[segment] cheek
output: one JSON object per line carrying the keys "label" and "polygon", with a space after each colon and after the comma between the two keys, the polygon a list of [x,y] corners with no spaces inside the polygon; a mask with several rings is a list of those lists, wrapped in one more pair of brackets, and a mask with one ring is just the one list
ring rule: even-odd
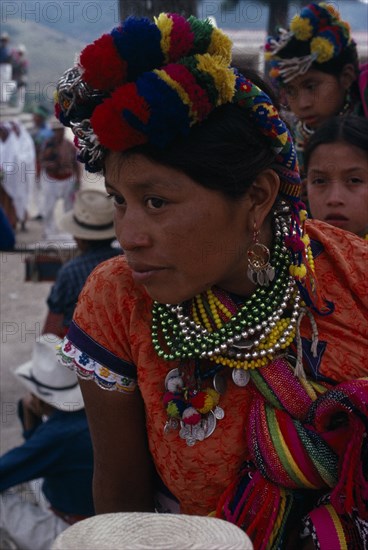
{"label": "cheek", "polygon": [[320,188],[316,188],[315,186],[307,186],[307,192],[308,200],[311,212],[314,217],[319,217],[320,212],[322,212],[324,208],[326,200],[326,191]]}

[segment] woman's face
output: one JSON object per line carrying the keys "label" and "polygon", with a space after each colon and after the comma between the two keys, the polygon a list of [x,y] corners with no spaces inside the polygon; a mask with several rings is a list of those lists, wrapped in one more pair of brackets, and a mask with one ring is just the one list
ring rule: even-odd
{"label": "woman's face", "polygon": [[308,167],[307,178],[307,189],[310,208],[313,217],[361,236],[365,235],[368,230],[368,157],[366,152],[355,146],[342,142],[318,145],[311,155]]}
{"label": "woman's face", "polygon": [[246,251],[251,241],[246,222],[249,203],[248,197],[235,201],[231,201],[218,192],[206,189],[181,172],[152,161],[139,154],[134,154],[123,157],[116,153],[112,153],[107,157],[105,173],[106,190],[113,198],[115,206],[115,226],[117,237],[124,251],[135,281],[143,285],[152,298],[162,303],[179,303],[214,285],[239,294],[246,294],[252,290],[246,275]]}
{"label": "woman's face", "polygon": [[317,128],[325,121],[331,117],[337,115],[342,109],[344,105],[346,88],[340,78],[314,69],[310,69],[303,75],[297,77],[287,84],[285,90],[288,103],[291,111],[303,122],[312,128]]}

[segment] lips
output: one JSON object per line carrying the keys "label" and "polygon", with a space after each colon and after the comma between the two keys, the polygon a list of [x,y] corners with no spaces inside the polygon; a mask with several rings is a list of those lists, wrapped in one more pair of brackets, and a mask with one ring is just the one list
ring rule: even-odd
{"label": "lips", "polygon": [[348,218],[342,214],[338,213],[334,213],[326,216],[326,221],[330,221],[328,220],[333,219],[339,220],[348,221]]}
{"label": "lips", "polygon": [[128,264],[132,272],[133,279],[137,282],[142,283],[146,283],[158,273],[166,269],[161,266],[156,266],[149,264],[137,263],[128,261]]}
{"label": "lips", "polygon": [[315,125],[318,121],[318,117],[314,116],[311,116],[307,117],[303,117],[302,121],[308,125],[312,125],[311,126]]}
{"label": "lips", "polygon": [[334,226],[343,228],[349,223],[349,219],[345,216],[343,214],[337,213],[333,213],[335,214],[329,214],[329,215],[325,217],[325,221],[331,225],[335,225]]}

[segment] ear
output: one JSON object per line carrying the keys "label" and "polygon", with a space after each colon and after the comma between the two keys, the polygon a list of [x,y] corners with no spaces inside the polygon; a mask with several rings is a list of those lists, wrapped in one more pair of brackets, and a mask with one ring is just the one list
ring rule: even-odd
{"label": "ear", "polygon": [[345,65],[344,66],[341,73],[340,72],[339,80],[342,87],[346,90],[348,90],[356,79],[357,78],[356,73],[356,71],[353,64],[350,63]]}
{"label": "ear", "polygon": [[251,204],[247,221],[248,223],[248,229],[252,232],[255,227],[260,230],[266,218],[270,212],[273,206],[279,191],[280,185],[280,179],[277,173],[272,169],[266,169],[259,174],[249,189],[249,197]]}

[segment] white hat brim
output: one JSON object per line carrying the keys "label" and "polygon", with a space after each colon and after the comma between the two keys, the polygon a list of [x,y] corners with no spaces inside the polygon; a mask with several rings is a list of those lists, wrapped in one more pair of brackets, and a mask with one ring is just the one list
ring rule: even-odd
{"label": "white hat brim", "polygon": [[[77,379],[75,385],[69,386],[65,389],[61,390],[52,388],[38,384],[32,377],[32,370],[33,360],[30,360],[17,367],[13,372],[17,378],[29,391],[40,399],[57,409],[67,412],[71,412],[83,409],[84,405],[83,397]],[[61,364],[59,368],[68,368],[62,365]]]}
{"label": "white hat brim", "polygon": [[58,223],[61,229],[69,233],[74,237],[81,239],[92,240],[102,240],[111,238],[115,237],[115,230],[113,225],[107,229],[91,229],[78,225],[73,216],[73,212],[69,211],[61,217]]}
{"label": "white hat brim", "polygon": [[171,550],[175,548],[182,550],[252,550],[253,546],[248,536],[238,527],[226,521],[211,517],[191,516],[182,514],[132,513],[103,514],[78,522],[60,534],[54,542],[51,550],[79,550],[83,548],[95,548],[101,550],[159,550]]}

